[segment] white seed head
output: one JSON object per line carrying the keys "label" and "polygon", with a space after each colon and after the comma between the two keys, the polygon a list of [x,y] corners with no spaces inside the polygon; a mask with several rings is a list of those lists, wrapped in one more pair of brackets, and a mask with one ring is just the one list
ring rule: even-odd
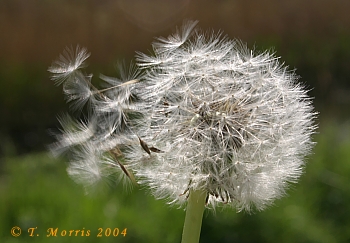
{"label": "white seed head", "polygon": [[[137,60],[139,71],[120,82],[110,78],[102,77],[115,88],[109,88],[107,93],[94,100],[91,115],[95,122],[94,135],[86,139],[104,154],[114,147],[120,147],[123,154],[123,162],[126,167],[134,172],[137,182],[148,186],[157,198],[167,198],[171,204],[183,204],[192,188],[206,190],[208,194],[208,205],[213,207],[218,204],[229,205],[240,210],[264,209],[276,199],[284,195],[289,182],[296,182],[303,170],[304,158],[314,146],[311,137],[316,128],[313,122],[316,115],[306,91],[298,82],[296,75],[278,62],[278,58],[268,52],[255,54],[240,42],[213,34],[207,34],[195,29],[196,22],[188,22],[181,30],[167,38],[160,38],[153,45],[154,55],[138,53]],[[69,131],[63,138],[73,136]],[[91,134],[86,132],[80,139]],[[120,86],[121,82],[126,82],[126,86]]]}

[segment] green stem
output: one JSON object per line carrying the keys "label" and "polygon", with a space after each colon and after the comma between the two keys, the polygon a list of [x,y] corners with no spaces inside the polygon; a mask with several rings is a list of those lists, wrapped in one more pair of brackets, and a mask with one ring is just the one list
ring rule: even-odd
{"label": "green stem", "polygon": [[182,243],[198,243],[199,241],[202,222],[203,215],[205,204],[207,193],[201,190],[197,190],[193,191],[191,189],[189,196],[186,212],[182,238]]}

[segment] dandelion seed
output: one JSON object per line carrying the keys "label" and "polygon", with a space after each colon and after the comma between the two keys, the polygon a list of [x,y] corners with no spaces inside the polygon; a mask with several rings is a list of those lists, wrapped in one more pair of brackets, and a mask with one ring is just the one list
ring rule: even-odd
{"label": "dandelion seed", "polygon": [[53,62],[52,66],[47,70],[53,73],[52,78],[57,84],[61,84],[65,81],[78,70],[85,67],[84,61],[91,55],[89,54],[85,48],[81,48],[78,46],[74,52],[73,47],[69,48],[67,47],[64,51],[62,55],[60,55],[59,59],[54,62]]}
{"label": "dandelion seed", "polygon": [[163,153],[165,152],[161,150],[152,146],[153,147],[149,147],[149,150],[156,153]]}
{"label": "dandelion seed", "polygon": [[138,137],[140,144],[144,151],[148,153],[150,155],[151,154],[150,150],[148,146],[144,141],[139,138],[141,137]]}

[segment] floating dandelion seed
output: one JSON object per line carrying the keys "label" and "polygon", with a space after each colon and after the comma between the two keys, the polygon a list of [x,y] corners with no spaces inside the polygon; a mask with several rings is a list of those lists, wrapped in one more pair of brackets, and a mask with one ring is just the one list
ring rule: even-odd
{"label": "floating dandelion seed", "polygon": [[[310,151],[314,144],[310,138],[316,128],[313,122],[316,114],[313,110],[312,102],[303,86],[299,83],[295,74],[279,63],[278,58],[268,52],[255,54],[239,41],[231,40],[218,34],[203,33],[195,28],[196,22],[188,22],[184,27],[168,38],[160,38],[153,45],[153,55],[137,54],[137,67],[129,75],[117,80],[102,76],[111,86],[99,91],[91,83],[80,71],[84,61],[88,56],[85,49],[76,49],[74,61],[64,56],[49,69],[53,74],[53,79],[65,87],[69,86],[68,96],[74,94],[69,100],[79,103],[88,99],[92,102],[89,126],[82,124],[79,131],[75,133],[65,129],[54,150],[70,147],[82,158],[86,158],[87,167],[82,160],[73,160],[69,170],[72,176],[79,178],[79,182],[87,181],[88,185],[100,178],[104,172],[111,172],[100,167],[114,162],[105,159],[104,154],[118,147],[121,157],[115,158],[115,167],[129,179],[148,186],[156,198],[167,198],[171,204],[181,204],[193,201],[200,202],[194,197],[201,197],[208,207],[214,207],[219,204],[247,211],[254,209],[261,210],[272,204],[274,200],[284,195],[289,183],[295,183],[303,171],[304,158]],[[151,147],[145,141],[151,141]],[[75,134],[80,137],[74,139]]]}

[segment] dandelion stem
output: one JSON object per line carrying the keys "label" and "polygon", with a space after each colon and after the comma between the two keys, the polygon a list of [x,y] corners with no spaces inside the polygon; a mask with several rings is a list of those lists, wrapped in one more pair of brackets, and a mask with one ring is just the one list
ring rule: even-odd
{"label": "dandelion stem", "polygon": [[199,241],[203,215],[205,204],[207,193],[201,190],[197,190],[193,191],[191,189],[190,193],[186,210],[186,213],[184,225],[182,239],[182,243],[198,243]]}

